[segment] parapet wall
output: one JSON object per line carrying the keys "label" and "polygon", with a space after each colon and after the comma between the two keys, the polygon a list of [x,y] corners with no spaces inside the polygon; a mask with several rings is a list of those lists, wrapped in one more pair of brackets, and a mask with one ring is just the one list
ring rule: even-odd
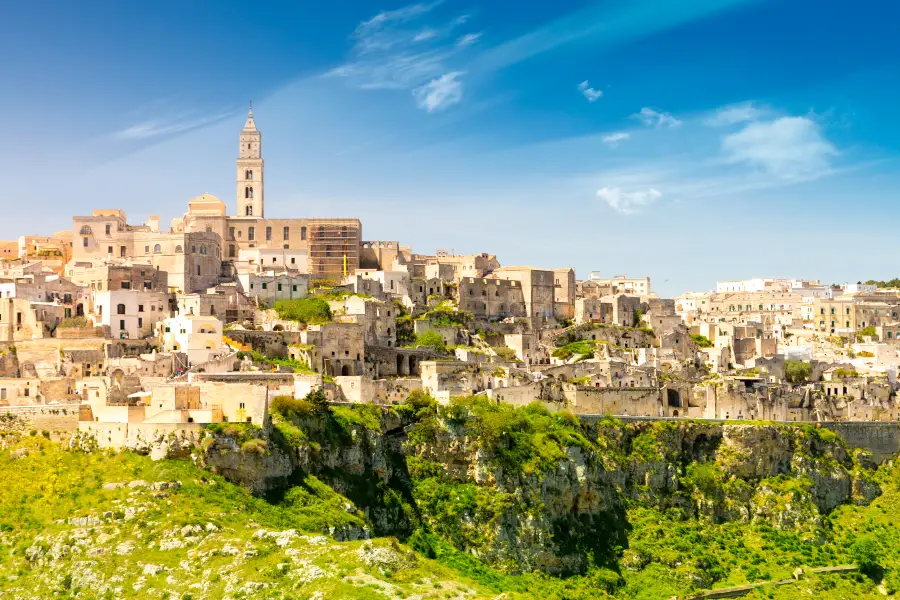
{"label": "parapet wall", "polygon": [[[57,405],[40,405],[0,407],[0,432],[15,433],[26,433],[31,430],[39,432],[48,431],[52,433],[72,433],[78,428],[79,412],[79,404],[59,404]],[[6,415],[11,415],[17,418],[12,420],[1,418]]]}
{"label": "parapet wall", "polygon": [[839,434],[851,448],[865,449],[871,452],[875,461],[879,463],[894,457],[900,452],[900,423],[896,422],[822,422],[821,426]]}

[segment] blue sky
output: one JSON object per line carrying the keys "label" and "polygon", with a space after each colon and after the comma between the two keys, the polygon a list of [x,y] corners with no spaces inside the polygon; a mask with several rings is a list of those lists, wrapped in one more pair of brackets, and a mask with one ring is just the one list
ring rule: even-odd
{"label": "blue sky", "polygon": [[892,233],[900,228],[900,46],[896,33],[900,4],[892,0],[860,0],[851,4],[805,0],[633,0],[549,2],[403,2],[257,3],[222,2],[25,2],[4,7],[0,107],[5,118],[0,156],[9,176],[4,201],[14,217],[0,220],[0,239],[70,228],[70,216],[101,207],[122,207],[133,223],[157,213],[166,221],[183,213],[189,199],[206,191],[217,195],[234,211],[236,139],[250,99],[265,142],[267,216],[359,216],[367,239],[398,240],[424,253],[443,246],[461,252],[495,252],[502,263],[575,268],[583,278],[592,270],[650,276],[661,295],[713,288],[716,279],[771,276],[822,278],[826,283],[900,275]]}

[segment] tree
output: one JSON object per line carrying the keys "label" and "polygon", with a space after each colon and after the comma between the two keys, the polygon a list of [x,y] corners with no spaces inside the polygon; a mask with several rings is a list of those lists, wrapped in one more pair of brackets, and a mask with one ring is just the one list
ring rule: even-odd
{"label": "tree", "polygon": [[880,563],[880,549],[878,544],[874,538],[868,536],[857,539],[850,548],[850,553],[860,572],[874,579],[880,579],[880,575],[882,571]]}
{"label": "tree", "polygon": [[792,383],[803,383],[808,379],[812,371],[812,367],[810,363],[798,360],[785,360],[785,378]]}
{"label": "tree", "polygon": [[423,346],[432,348],[436,352],[442,353],[446,352],[445,344],[442,336],[437,332],[433,330],[428,330],[418,335],[416,339],[416,346]]}
{"label": "tree", "polygon": [[328,303],[324,300],[320,298],[303,298],[297,299],[279,300],[275,302],[274,308],[280,319],[296,321],[308,324],[318,324],[330,321],[332,316]]}

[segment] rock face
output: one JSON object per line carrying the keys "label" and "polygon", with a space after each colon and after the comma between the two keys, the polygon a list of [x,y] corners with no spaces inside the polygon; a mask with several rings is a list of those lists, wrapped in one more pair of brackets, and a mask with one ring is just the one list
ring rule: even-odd
{"label": "rock face", "polygon": [[246,486],[256,494],[263,495],[276,488],[285,486],[296,467],[296,461],[275,444],[269,444],[265,452],[246,451],[233,439],[226,437],[210,437],[202,446],[200,457],[201,466],[225,477],[233,482]]}
{"label": "rock face", "polygon": [[[613,420],[572,425],[565,436],[531,431],[527,454],[516,432],[501,431],[496,440],[479,434],[479,421],[441,416],[426,422],[401,418],[391,410],[383,411],[379,427],[350,425],[336,435],[314,423],[298,423],[308,436],[291,446],[271,439],[267,454],[247,454],[235,442],[220,438],[205,446],[201,464],[262,494],[288,483],[296,472],[311,473],[354,502],[366,516],[375,534],[407,536],[418,530],[430,532],[499,569],[514,571],[574,572],[609,561],[626,540],[628,506],[636,504],[680,511],[686,517],[715,521],[762,521],[780,529],[815,531],[826,514],[844,502],[867,503],[881,492],[869,473],[873,465],[861,453],[858,460],[835,433],[807,426],[689,422],[642,422],[625,425]],[[367,537],[369,532],[360,532],[349,539]],[[639,555],[628,558],[637,565]]]}

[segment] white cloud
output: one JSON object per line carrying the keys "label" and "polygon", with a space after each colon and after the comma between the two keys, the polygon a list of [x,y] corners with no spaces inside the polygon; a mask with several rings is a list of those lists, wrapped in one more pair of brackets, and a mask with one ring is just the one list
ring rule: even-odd
{"label": "white cloud", "polygon": [[602,141],[610,147],[614,148],[621,142],[630,139],[630,134],[623,132],[616,132],[611,134],[607,135],[602,138]]}
{"label": "white cloud", "polygon": [[639,190],[627,192],[618,187],[603,187],[597,191],[597,196],[613,209],[622,214],[629,215],[639,214],[662,197],[662,193],[652,187],[645,190]]}
{"label": "white cloud", "polygon": [[461,101],[462,97],[462,82],[458,79],[463,73],[459,71],[454,71],[443,75],[417,88],[413,92],[417,106],[430,113],[444,109]]}
{"label": "white cloud", "polygon": [[462,84],[457,78],[462,72],[459,55],[480,38],[480,33],[466,33],[458,29],[468,21],[468,16],[460,16],[435,26],[426,25],[422,22],[441,1],[429,3],[418,3],[395,10],[382,12],[359,24],[352,36],[355,42],[348,61],[325,73],[325,77],[341,78],[357,88],[407,91],[411,93],[417,106],[431,112],[459,102],[462,97]]}
{"label": "white cloud", "polygon": [[837,149],[823,135],[819,124],[807,117],[782,117],[769,121],[753,122],[746,125],[739,131],[723,138],[722,147],[728,162],[748,164],[776,176],[787,179],[796,179],[814,177],[825,173],[830,167],[832,158],[838,154]]}
{"label": "white cloud", "polygon": [[433,38],[437,36],[437,32],[433,29],[426,28],[417,33],[413,38],[413,42],[418,42],[428,40]]}
{"label": "white cloud", "polygon": [[750,102],[746,103],[730,105],[718,109],[704,121],[705,125],[716,127],[726,126],[746,122],[755,121],[764,116],[764,111],[757,108]]}
{"label": "white cloud", "polygon": [[661,112],[644,106],[640,112],[631,116],[641,121],[646,126],[661,128],[668,127],[676,127],[682,124],[682,122],[669,113]]}
{"label": "white cloud", "polygon": [[466,47],[471,45],[477,42],[481,37],[483,33],[479,32],[477,33],[472,33],[466,34],[457,39],[456,45],[460,47]]}
{"label": "white cloud", "polygon": [[113,137],[125,140],[138,140],[177,134],[199,128],[205,125],[211,124],[235,114],[235,111],[228,111],[210,115],[200,115],[195,111],[164,118],[159,118],[142,121],[113,133]]}
{"label": "white cloud", "polygon": [[578,85],[578,88],[587,100],[592,103],[599,99],[603,94],[602,90],[591,88],[587,79]]}

